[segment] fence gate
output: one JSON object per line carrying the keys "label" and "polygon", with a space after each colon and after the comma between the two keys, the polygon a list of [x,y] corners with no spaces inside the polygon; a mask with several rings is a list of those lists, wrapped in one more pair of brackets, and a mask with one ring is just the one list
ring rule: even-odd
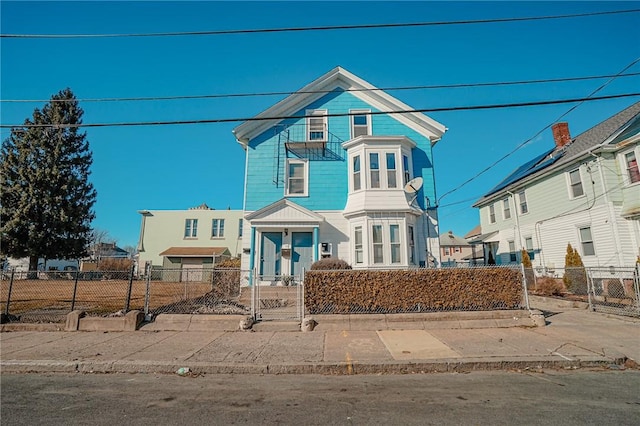
{"label": "fence gate", "polygon": [[640,317],[640,266],[636,267],[625,267],[587,268],[588,279],[589,283],[589,302],[591,310],[621,315]]}
{"label": "fence gate", "polygon": [[254,274],[252,289],[252,313],[255,320],[260,321],[276,320],[289,321],[298,321],[302,319],[303,299],[303,288],[302,275],[298,276],[284,275],[280,276],[268,275],[260,275]]}

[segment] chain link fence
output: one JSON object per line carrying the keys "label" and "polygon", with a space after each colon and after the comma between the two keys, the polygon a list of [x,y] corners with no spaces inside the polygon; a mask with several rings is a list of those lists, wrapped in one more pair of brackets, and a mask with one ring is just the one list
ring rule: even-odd
{"label": "chain link fence", "polygon": [[529,270],[525,273],[528,282],[533,283],[529,285],[531,293],[546,296],[558,296],[566,299],[588,303],[590,310],[628,316],[640,317],[640,294],[639,285],[640,267],[612,267],[583,267],[561,268],[537,267]]}
{"label": "chain link fence", "polygon": [[255,285],[251,289],[252,302],[251,304],[252,308],[251,312],[254,319],[259,320],[301,320],[303,315],[303,284],[302,276],[286,275],[275,276],[259,275],[255,275]]}

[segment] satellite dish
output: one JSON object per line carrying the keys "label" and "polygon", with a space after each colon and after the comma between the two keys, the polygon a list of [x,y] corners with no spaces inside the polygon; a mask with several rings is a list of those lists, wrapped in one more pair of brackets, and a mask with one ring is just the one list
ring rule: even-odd
{"label": "satellite dish", "polygon": [[421,177],[416,177],[408,182],[404,187],[404,190],[406,194],[415,194],[422,188],[423,182],[423,178]]}

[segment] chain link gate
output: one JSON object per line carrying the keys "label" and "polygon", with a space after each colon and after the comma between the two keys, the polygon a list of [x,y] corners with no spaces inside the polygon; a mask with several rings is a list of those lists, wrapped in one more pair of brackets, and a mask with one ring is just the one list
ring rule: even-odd
{"label": "chain link gate", "polygon": [[640,317],[640,264],[635,267],[612,267],[597,268],[593,267],[587,268],[587,272],[589,288],[588,296],[590,309],[602,312],[629,316]]}
{"label": "chain link gate", "polygon": [[304,273],[299,276],[289,275],[270,276],[268,275],[261,275],[253,273],[251,310],[253,318],[257,321],[270,321],[274,320],[287,321],[301,321],[303,316],[303,294],[304,290],[303,281]]}

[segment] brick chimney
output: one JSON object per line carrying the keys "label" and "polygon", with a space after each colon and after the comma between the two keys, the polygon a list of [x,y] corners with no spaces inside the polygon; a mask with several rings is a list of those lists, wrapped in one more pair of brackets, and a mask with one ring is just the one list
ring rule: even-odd
{"label": "brick chimney", "polygon": [[568,122],[559,122],[552,125],[552,131],[555,142],[556,147],[560,148],[571,142],[571,137],[568,126]]}

